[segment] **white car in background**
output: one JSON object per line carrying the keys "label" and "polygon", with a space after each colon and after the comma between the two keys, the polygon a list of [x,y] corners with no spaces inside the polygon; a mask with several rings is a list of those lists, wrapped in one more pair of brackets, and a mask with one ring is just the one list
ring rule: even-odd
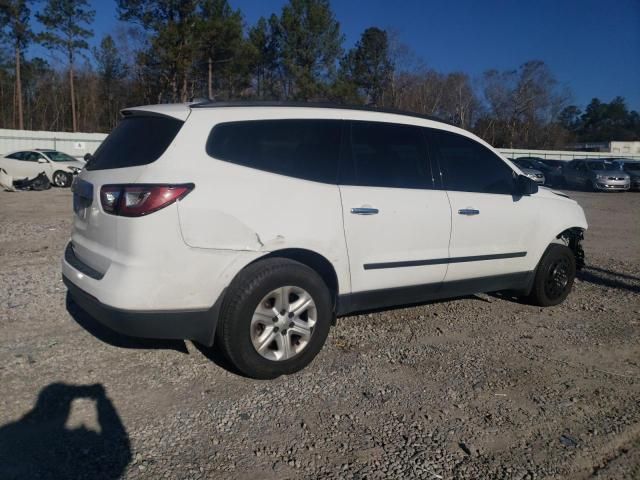
{"label": "white car in background", "polygon": [[27,178],[31,179],[44,172],[52,184],[58,187],[70,187],[74,176],[84,168],[84,162],[80,161],[73,157],[60,151],[47,149],[35,149],[33,150],[23,150],[10,153],[0,157],[0,168],[4,169],[14,180]]}

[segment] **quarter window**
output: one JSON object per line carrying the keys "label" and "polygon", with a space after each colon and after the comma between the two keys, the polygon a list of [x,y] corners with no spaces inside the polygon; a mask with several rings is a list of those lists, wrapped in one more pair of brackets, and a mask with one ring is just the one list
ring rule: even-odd
{"label": "quarter window", "polygon": [[209,155],[217,159],[269,172],[308,180],[333,184],[337,183],[337,169],[340,152],[342,120],[326,120],[289,119],[285,120],[258,120],[223,123],[216,125],[210,134],[205,148]]}
{"label": "quarter window", "polygon": [[431,130],[430,134],[437,146],[437,154],[443,178],[443,185],[446,190],[498,194],[513,194],[515,172],[503,161],[486,147],[475,141],[464,136],[440,130]]}
{"label": "quarter window", "polygon": [[341,172],[341,183],[350,185],[388,187],[393,188],[432,188],[433,184],[431,172],[426,152],[426,144],[423,130],[418,127],[406,125],[376,122],[352,121],[351,125],[350,144],[350,157],[345,158],[344,166]]}

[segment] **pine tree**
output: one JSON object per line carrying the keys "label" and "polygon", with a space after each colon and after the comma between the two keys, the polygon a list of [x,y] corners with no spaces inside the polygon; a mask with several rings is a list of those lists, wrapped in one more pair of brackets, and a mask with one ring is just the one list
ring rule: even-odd
{"label": "pine tree", "polygon": [[87,40],[94,35],[91,29],[85,28],[83,24],[88,26],[92,23],[96,12],[90,8],[86,0],[48,0],[41,14],[36,12],[36,18],[47,30],[38,35],[38,39],[47,49],[61,51],[68,59],[70,97],[71,103],[72,127],[74,132],[78,130],[78,126],[74,82],[74,67],[77,56],[89,48]]}

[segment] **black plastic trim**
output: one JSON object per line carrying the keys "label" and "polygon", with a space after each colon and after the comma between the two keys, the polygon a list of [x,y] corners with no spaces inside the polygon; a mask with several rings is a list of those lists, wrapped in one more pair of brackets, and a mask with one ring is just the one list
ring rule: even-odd
{"label": "black plastic trim", "polygon": [[102,273],[96,270],[80,260],[75,254],[72,243],[70,241],[66,248],[64,253],[64,257],[67,263],[68,263],[77,270],[87,276],[96,280],[100,280],[104,277],[104,273]]}
{"label": "black plastic trim", "polygon": [[341,316],[354,312],[371,310],[394,306],[415,304],[485,292],[491,292],[503,290],[515,290],[526,294],[530,291],[534,277],[536,271],[529,271],[448,282],[444,282],[361,292],[339,295],[336,315]]}
{"label": "black plastic trim", "polygon": [[367,270],[404,267],[434,265],[458,263],[492,260],[500,259],[517,258],[526,256],[527,252],[519,252],[499,254],[460,257],[409,261],[402,261],[375,263],[364,264],[364,269]]}
{"label": "black plastic trim", "polygon": [[73,301],[93,318],[114,331],[128,336],[145,338],[194,340],[207,346],[212,346],[220,308],[224,294],[220,296],[218,300],[211,308],[202,310],[176,311],[138,311],[118,309],[104,304],[94,297],[80,288],[63,275],[63,280]]}

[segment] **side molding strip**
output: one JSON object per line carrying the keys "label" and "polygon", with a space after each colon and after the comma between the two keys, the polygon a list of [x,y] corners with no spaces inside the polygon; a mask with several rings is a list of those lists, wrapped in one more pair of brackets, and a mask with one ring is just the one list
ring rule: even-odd
{"label": "side molding strip", "polygon": [[518,290],[524,295],[530,291],[535,275],[535,271],[521,272],[485,277],[429,284],[417,285],[378,290],[358,292],[339,295],[337,305],[337,315],[342,316],[354,312],[371,310],[393,306],[414,304],[468,295],[481,292],[492,292],[502,290]]}
{"label": "side molding strip", "polygon": [[432,265],[459,263],[492,260],[513,258],[524,257],[528,253],[526,252],[520,252],[474,256],[435,259],[391,262],[375,263],[364,264],[364,269],[367,270],[406,267]]}

